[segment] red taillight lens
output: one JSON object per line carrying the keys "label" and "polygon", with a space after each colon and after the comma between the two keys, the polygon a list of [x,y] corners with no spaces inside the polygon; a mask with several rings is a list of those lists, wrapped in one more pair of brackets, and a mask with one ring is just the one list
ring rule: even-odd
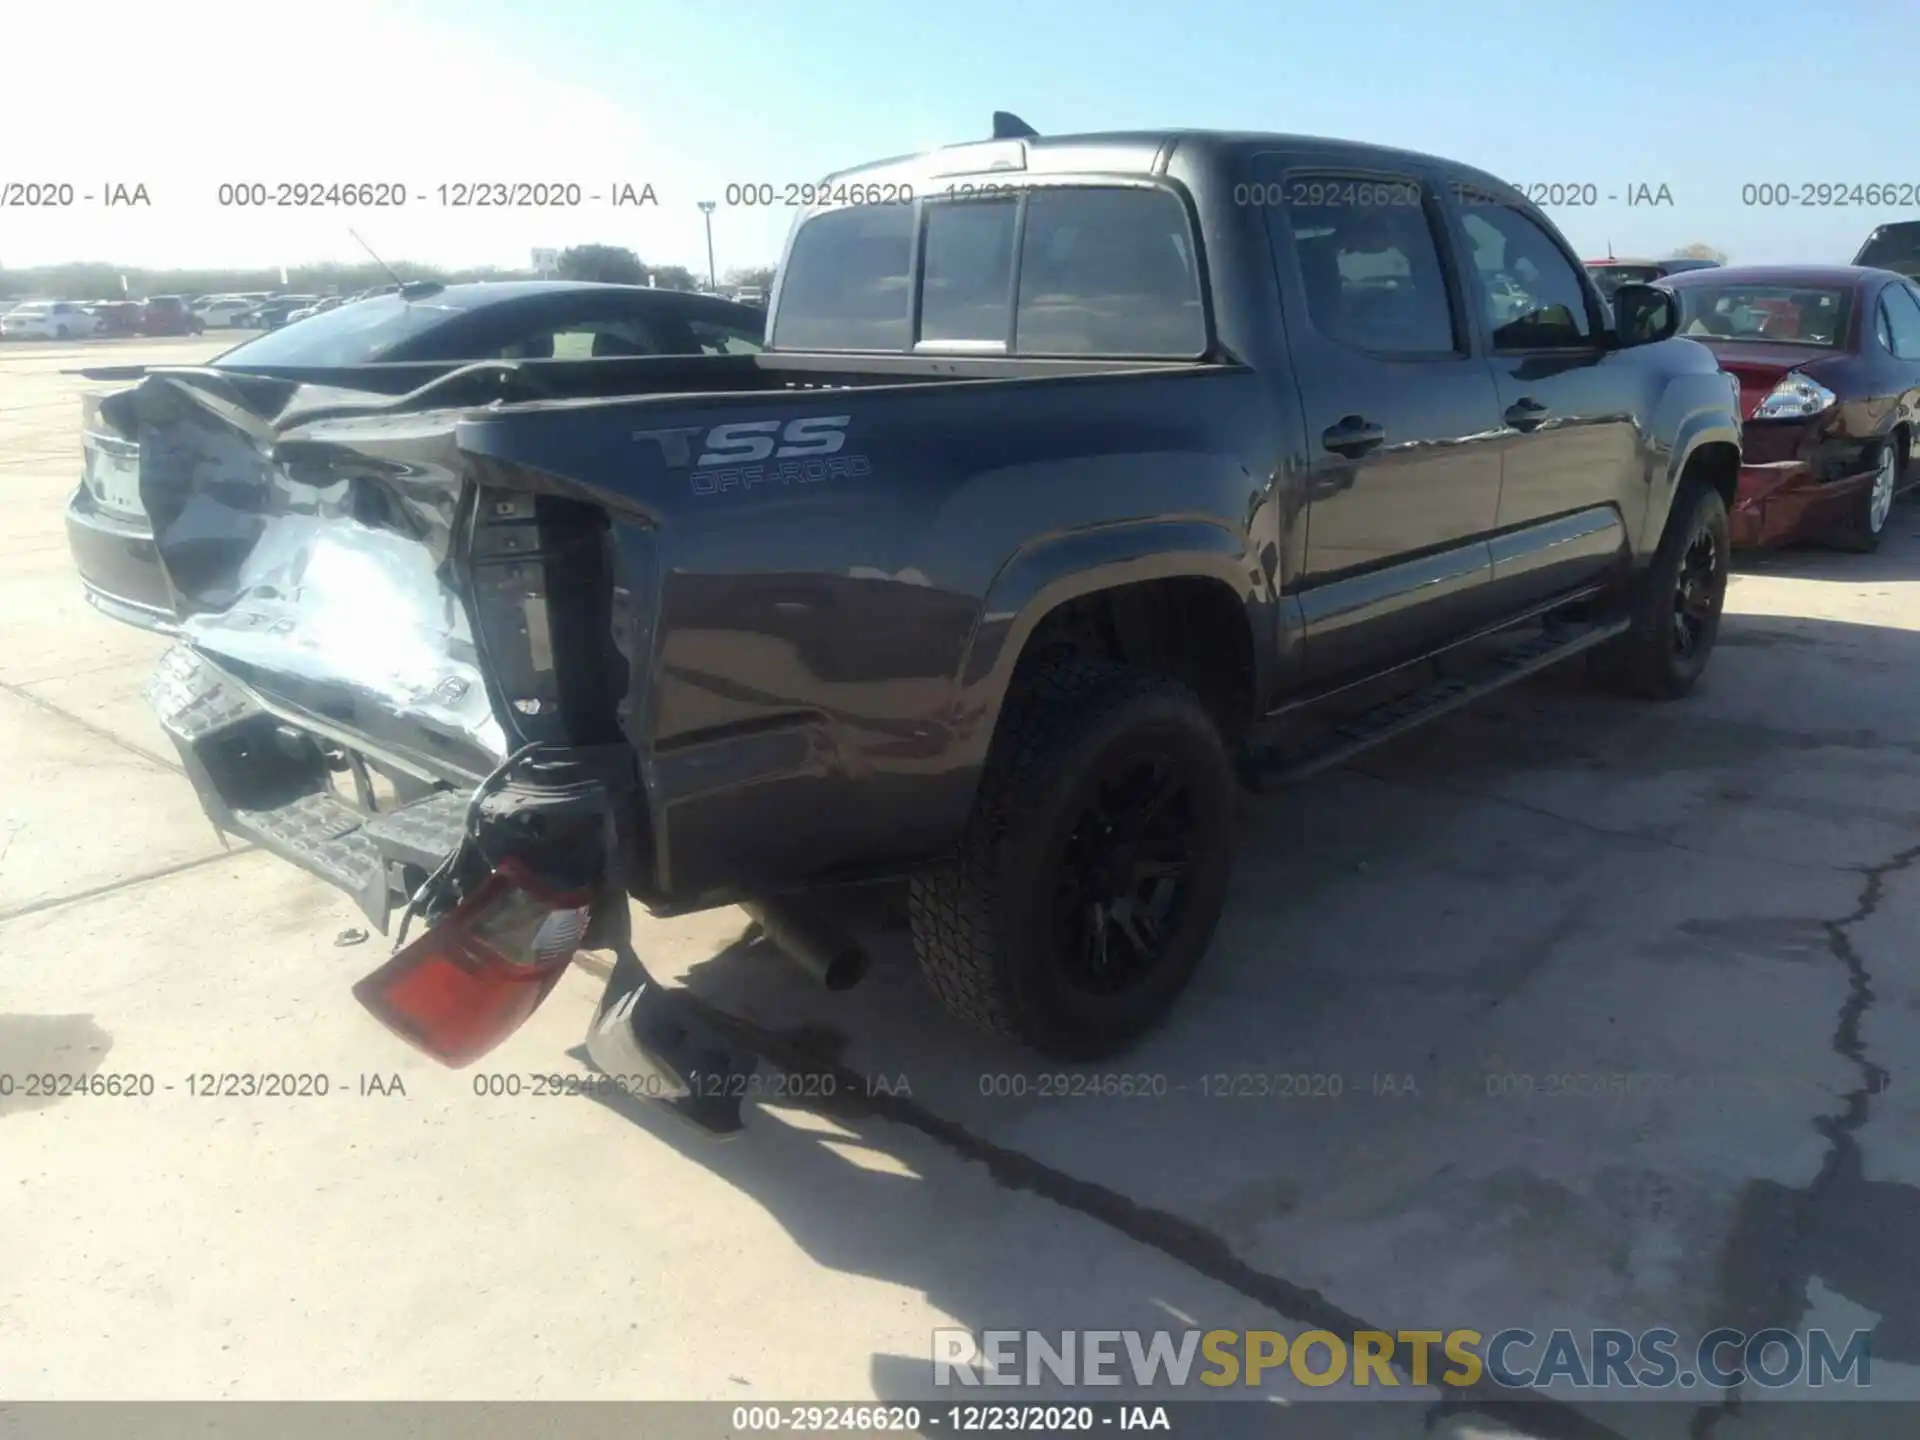
{"label": "red taillight lens", "polygon": [[447,1066],[464,1066],[486,1054],[518,1029],[552,990],[586,934],[591,915],[588,895],[545,895],[509,863],[488,877],[454,911],[354,986],[354,995],[383,1024]]}

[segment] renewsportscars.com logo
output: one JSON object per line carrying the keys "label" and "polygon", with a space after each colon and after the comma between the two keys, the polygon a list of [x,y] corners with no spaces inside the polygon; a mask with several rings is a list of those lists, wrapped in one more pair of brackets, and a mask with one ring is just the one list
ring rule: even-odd
{"label": "renewsportscars.com logo", "polygon": [[631,440],[658,445],[664,465],[673,470],[692,470],[691,487],[697,496],[751,490],[758,486],[815,483],[830,479],[864,477],[872,472],[866,456],[842,454],[851,415],[804,417],[786,421],[776,419],[737,421],[711,427],[696,426],[633,431]]}
{"label": "renewsportscars.com logo", "polygon": [[1535,1332],[1514,1327],[1486,1336],[1476,1330],[1310,1331],[1291,1337],[1278,1331],[1040,1331],[939,1329],[933,1332],[934,1384],[941,1387],[1158,1386],[1254,1387],[1287,1377],[1303,1385],[1396,1388],[1410,1382],[1415,1386],[1471,1387],[1486,1382],[1509,1389],[1531,1389],[1559,1385],[1611,1391],[1845,1385],[1863,1390],[1871,1385],[1870,1331],[1856,1330],[1842,1340],[1826,1331],[1712,1329],[1689,1348],[1672,1329]]}

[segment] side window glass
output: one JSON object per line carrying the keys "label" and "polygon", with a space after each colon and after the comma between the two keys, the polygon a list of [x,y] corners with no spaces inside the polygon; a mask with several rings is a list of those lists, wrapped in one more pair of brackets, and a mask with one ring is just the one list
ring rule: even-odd
{"label": "side window glass", "polygon": [[1017,203],[1011,200],[928,204],[927,208],[919,341],[1006,341],[1010,324],[1010,288]]}
{"label": "side window glass", "polygon": [[1274,243],[1289,245],[1297,262],[1312,326],[1325,337],[1357,350],[1383,355],[1430,356],[1460,353],[1441,254],[1420,184],[1413,179],[1299,174],[1255,189],[1279,192],[1280,205],[1269,218],[1284,217],[1284,224],[1268,226]]}
{"label": "side window glass", "polygon": [[607,318],[556,326],[551,324],[531,330],[499,348],[496,353],[499,358],[575,360],[624,356],[647,356],[663,353],[657,338],[643,322],[632,318]]}
{"label": "side window glass", "polygon": [[1895,353],[1895,344],[1889,311],[1892,295],[1890,291],[1878,304],[1875,311],[1875,336],[1882,349],[1889,353]]}
{"label": "side window glass", "polygon": [[1578,270],[1544,229],[1528,214],[1494,197],[1463,188],[1460,197],[1471,260],[1479,279],[1486,321],[1496,349],[1517,350],[1582,346],[1592,342],[1592,328]]}
{"label": "side window glass", "polygon": [[690,329],[703,354],[754,354],[762,352],[763,346],[759,335],[705,321],[690,321]]}
{"label": "side window glass", "polygon": [[1899,359],[1920,360],[1920,302],[1916,302],[1913,292],[1904,287],[1889,287],[1884,293],[1884,302],[1887,308],[1891,337],[1890,351]]}

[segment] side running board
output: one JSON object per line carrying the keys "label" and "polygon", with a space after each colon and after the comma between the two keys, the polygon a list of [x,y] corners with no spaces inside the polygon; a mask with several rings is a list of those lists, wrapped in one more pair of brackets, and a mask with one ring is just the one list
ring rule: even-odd
{"label": "side running board", "polygon": [[1261,793],[1340,765],[1369,749],[1603,643],[1628,629],[1630,621],[1621,617],[1588,622],[1551,625],[1457,673],[1441,676],[1419,689],[1345,721],[1317,739],[1297,746],[1247,744],[1239,757],[1242,784]]}

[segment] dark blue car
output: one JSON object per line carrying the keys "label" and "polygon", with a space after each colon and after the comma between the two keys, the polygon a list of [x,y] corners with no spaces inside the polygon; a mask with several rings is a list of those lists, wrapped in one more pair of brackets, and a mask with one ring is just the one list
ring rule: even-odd
{"label": "dark blue car", "polygon": [[[206,363],[234,371],[328,368],[457,360],[550,360],[758,352],[767,318],[764,311],[710,296],[632,286],[563,281],[517,281],[447,285],[419,282],[332,309],[240,343]],[[171,629],[174,600],[156,555],[151,527],[140,495],[138,444],[111,433],[97,416],[102,394],[89,394],[83,401],[83,477],[66,513],[70,548],[90,602],[106,614],[147,629]],[[141,366],[80,371],[99,380],[137,380]]]}

